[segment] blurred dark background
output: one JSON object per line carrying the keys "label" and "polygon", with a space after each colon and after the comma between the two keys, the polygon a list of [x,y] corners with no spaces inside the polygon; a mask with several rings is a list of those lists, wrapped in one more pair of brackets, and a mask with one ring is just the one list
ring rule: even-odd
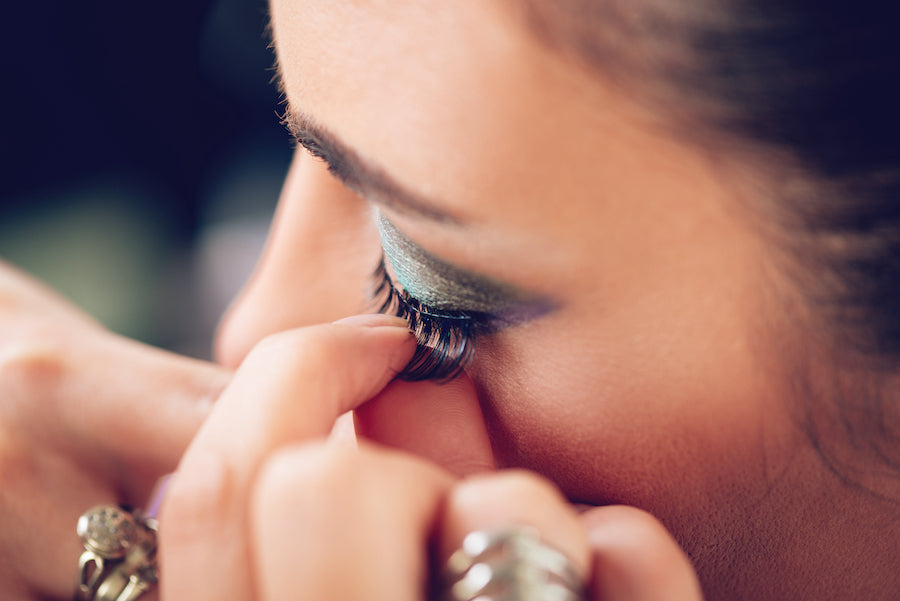
{"label": "blurred dark background", "polygon": [[0,72],[2,79],[0,130],[0,257],[40,276],[119,333],[193,355],[207,356],[214,323],[256,260],[288,163],[292,145],[277,118],[280,100],[274,83],[264,0],[164,1],[140,5],[109,0],[47,1],[8,3],[0,14]]}

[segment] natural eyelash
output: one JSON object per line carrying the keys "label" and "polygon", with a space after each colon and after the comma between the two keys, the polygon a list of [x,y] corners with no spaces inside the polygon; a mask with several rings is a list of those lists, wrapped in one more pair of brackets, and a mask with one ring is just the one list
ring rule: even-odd
{"label": "natural eyelash", "polygon": [[400,379],[411,381],[431,380],[448,381],[457,376],[470,362],[474,354],[477,330],[484,317],[480,314],[466,311],[436,310],[413,298],[405,291],[398,290],[388,274],[383,257],[373,275],[375,282],[374,297],[378,312],[395,315],[406,319],[417,340],[417,346],[414,356],[407,365],[398,375]]}

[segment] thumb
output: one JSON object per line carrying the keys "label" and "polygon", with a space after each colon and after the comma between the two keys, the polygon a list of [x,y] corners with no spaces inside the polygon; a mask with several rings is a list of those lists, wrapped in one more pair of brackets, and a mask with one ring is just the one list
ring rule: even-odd
{"label": "thumb", "polygon": [[462,476],[493,469],[495,464],[489,439],[473,382],[464,374],[447,383],[394,381],[372,400],[356,410],[356,427],[359,435],[388,446],[409,452],[436,463],[454,474]]}
{"label": "thumb", "polygon": [[699,583],[689,559],[662,524],[648,513],[632,507],[622,506],[596,507],[582,514],[582,521],[586,528],[593,556],[591,599],[611,601],[703,601]]}

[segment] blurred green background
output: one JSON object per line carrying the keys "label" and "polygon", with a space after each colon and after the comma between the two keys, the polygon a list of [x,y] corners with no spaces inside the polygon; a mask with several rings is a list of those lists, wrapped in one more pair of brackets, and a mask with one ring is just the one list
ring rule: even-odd
{"label": "blurred green background", "polygon": [[0,163],[4,180],[0,192],[0,257],[42,278],[114,330],[143,341],[206,358],[218,317],[251,269],[262,243],[291,154],[291,142],[278,121],[279,97],[271,81],[273,61],[266,32],[266,2],[254,0],[166,1],[139,6],[102,0],[75,3],[51,0],[40,3],[15,3],[5,7],[0,32],[0,59],[5,91],[0,100]]}

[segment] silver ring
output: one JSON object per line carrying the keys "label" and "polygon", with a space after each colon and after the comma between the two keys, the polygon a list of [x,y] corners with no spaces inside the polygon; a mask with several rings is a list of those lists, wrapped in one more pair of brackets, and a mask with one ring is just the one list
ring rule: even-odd
{"label": "silver ring", "polygon": [[467,535],[459,549],[453,553],[447,563],[442,576],[442,601],[583,601],[585,588],[583,581],[568,558],[557,550],[541,542],[533,528],[516,527],[494,531],[476,531]]}
{"label": "silver ring", "polygon": [[95,506],[79,518],[76,529],[84,548],[79,560],[79,571],[74,601],[134,601],[155,585],[158,579],[156,560],[157,540],[157,526],[156,521],[115,506]]}

